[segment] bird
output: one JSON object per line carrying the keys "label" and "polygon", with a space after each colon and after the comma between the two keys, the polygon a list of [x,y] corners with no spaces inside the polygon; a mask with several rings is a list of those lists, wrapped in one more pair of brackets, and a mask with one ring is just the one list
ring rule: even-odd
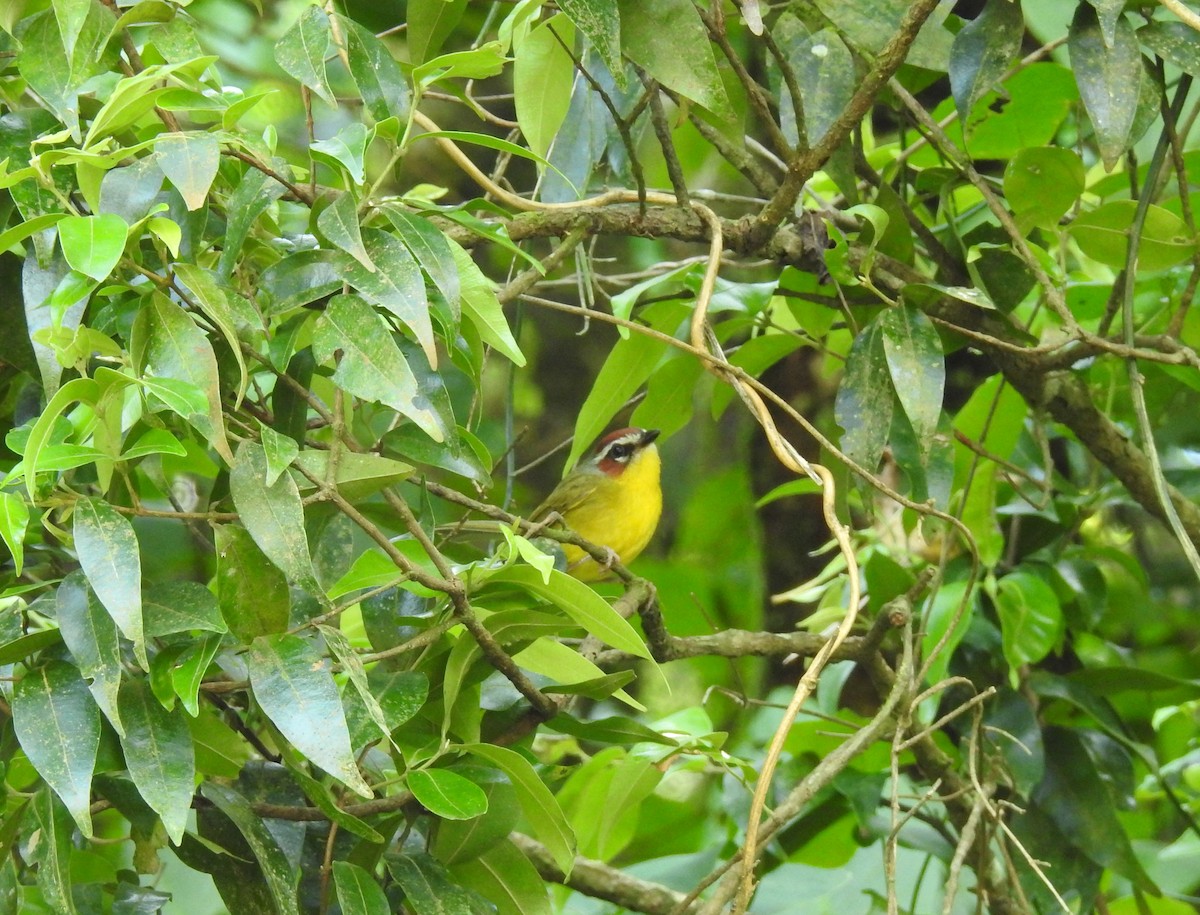
{"label": "bird", "polygon": [[627,564],[643,551],[655,532],[662,511],[661,462],[655,442],[661,433],[658,429],[622,428],[611,432],[599,439],[585,460],[572,469],[530,516],[533,522],[560,522],[582,538],[609,551],[611,561],[602,564],[574,544],[563,544],[568,573],[584,582],[598,581],[608,575],[613,560]]}

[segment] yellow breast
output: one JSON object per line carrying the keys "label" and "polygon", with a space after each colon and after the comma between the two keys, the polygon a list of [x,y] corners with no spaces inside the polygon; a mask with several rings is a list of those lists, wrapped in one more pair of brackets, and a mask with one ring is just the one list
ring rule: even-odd
{"label": "yellow breast", "polygon": [[[586,540],[610,548],[624,564],[630,562],[643,550],[653,535],[661,514],[662,502],[660,479],[661,463],[656,447],[650,445],[635,455],[621,474],[615,477],[601,474],[595,491],[579,504],[564,513],[566,525]],[[603,578],[607,571],[575,546],[564,543],[564,549],[571,574],[585,582]]]}

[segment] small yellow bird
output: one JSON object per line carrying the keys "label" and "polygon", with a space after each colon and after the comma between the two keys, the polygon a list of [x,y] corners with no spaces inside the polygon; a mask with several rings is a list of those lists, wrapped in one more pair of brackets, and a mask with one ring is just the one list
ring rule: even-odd
{"label": "small yellow bird", "polygon": [[[653,535],[661,514],[660,457],[654,443],[660,433],[657,429],[624,428],[611,432],[598,441],[587,459],[575,467],[532,514],[533,521],[552,519],[556,514],[567,527],[589,542],[608,548],[623,565],[632,561],[645,547]],[[605,577],[609,569],[572,544],[563,544],[570,574],[583,581],[595,581]]]}

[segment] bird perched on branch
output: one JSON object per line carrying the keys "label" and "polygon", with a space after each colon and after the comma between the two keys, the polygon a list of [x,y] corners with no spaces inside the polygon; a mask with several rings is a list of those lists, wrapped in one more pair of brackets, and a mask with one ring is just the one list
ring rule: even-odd
{"label": "bird perched on branch", "polygon": [[[606,548],[611,554],[610,561],[630,562],[643,550],[653,535],[661,514],[660,459],[654,442],[660,434],[658,429],[623,428],[609,433],[598,441],[588,456],[563,479],[531,516],[534,521],[554,521],[557,517],[570,529],[589,542]],[[573,544],[563,544],[569,572],[582,581],[595,581],[604,577],[609,569]]]}

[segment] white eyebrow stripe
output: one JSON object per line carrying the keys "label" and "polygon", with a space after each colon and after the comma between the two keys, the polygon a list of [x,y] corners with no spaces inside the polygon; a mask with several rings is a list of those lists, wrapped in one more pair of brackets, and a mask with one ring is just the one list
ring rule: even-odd
{"label": "white eyebrow stripe", "polygon": [[642,438],[641,433],[630,433],[610,442],[606,445],[601,453],[601,459],[608,459],[623,462],[628,461],[632,454],[626,455],[620,458],[610,457],[612,450],[619,445],[630,445],[635,447],[641,442]]}

